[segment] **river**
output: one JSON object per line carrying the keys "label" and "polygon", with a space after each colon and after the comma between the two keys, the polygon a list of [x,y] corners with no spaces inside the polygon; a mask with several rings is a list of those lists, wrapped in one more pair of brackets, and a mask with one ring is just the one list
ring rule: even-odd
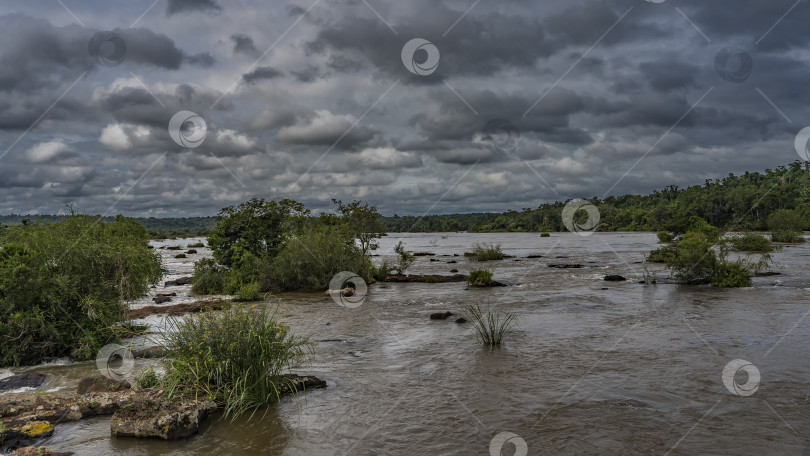
{"label": "river", "polygon": [[[296,332],[318,341],[312,365],[297,371],[326,379],[329,387],[285,400],[250,419],[209,418],[199,434],[185,441],[110,439],[109,417],[59,425],[44,445],[80,455],[446,455],[488,455],[493,438],[504,432],[515,434],[501,454],[512,455],[523,440],[529,455],[652,454],[715,455],[810,454],[810,301],[810,245],[788,246],[773,255],[775,276],[755,278],[751,288],[735,289],[638,283],[643,277],[643,255],[658,245],[654,233],[596,233],[589,237],[557,232],[545,239],[534,233],[482,234],[456,233],[428,233],[384,236],[374,262],[380,262],[400,239],[409,250],[433,252],[436,256],[420,256],[408,272],[446,274],[454,267],[462,273],[485,264],[506,287],[470,289],[465,284],[381,283],[370,285],[367,297],[358,308],[341,307],[323,293],[286,293],[279,295],[279,316]],[[469,302],[518,314],[520,330],[500,348],[491,350],[478,345],[470,324],[429,320],[429,313],[448,310],[456,313]],[[757,390],[749,395],[734,394],[723,382],[724,367],[735,359],[747,360],[761,375]],[[58,363],[34,368],[53,376],[41,389],[70,389],[77,379],[93,372],[95,363]],[[478,241],[498,243],[510,258],[489,263],[472,263],[460,255]],[[210,253],[202,248],[199,254],[176,260],[173,252],[162,250],[171,279],[191,273],[193,261]],[[187,287],[163,288],[151,292],[179,291],[174,303],[187,301]],[[548,263],[580,263],[582,269],[549,268]],[[619,274],[629,279],[623,282],[604,282],[605,274]],[[740,386],[749,379],[742,370],[732,379]],[[138,359],[136,369],[144,369],[157,361]],[[154,245],[184,245],[197,240],[177,240]],[[657,265],[645,265],[664,278],[669,275]],[[151,303],[148,297],[132,306]],[[159,326],[160,317],[146,320]]]}

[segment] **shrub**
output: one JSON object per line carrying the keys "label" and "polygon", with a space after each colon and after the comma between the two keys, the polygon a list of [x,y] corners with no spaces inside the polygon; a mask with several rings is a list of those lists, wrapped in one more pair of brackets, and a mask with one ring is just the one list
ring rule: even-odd
{"label": "shrub", "polygon": [[185,254],[178,254],[173,258],[178,259],[182,259],[187,258],[187,255]]}
{"label": "shrub", "polygon": [[208,258],[199,260],[195,263],[192,281],[191,293],[197,295],[224,294],[224,285],[227,272],[224,267],[220,266],[214,259]]}
{"label": "shrub", "polygon": [[491,270],[485,269],[477,269],[473,270],[468,274],[466,279],[468,284],[474,286],[488,286],[493,282],[492,278],[493,274]]}
{"label": "shrub", "polygon": [[670,245],[668,246],[664,246],[657,249],[652,250],[646,257],[646,261],[653,263],[666,263],[671,260],[677,255],[677,251],[675,246]]}
{"label": "shrub", "polygon": [[276,257],[262,271],[260,280],[261,290],[266,291],[276,288],[291,290],[307,289],[312,290],[327,289],[330,281],[339,271],[351,271],[366,279],[371,276],[372,268],[371,263],[354,241],[353,234],[340,226],[332,227],[315,224],[311,224],[298,233],[287,239]]}
{"label": "shrub", "polygon": [[771,235],[772,242],[789,243],[801,243],[805,242],[805,238],[803,236],[801,232],[791,231],[773,231]]}
{"label": "shrub", "polygon": [[192,243],[187,245],[187,248],[204,248],[205,246],[203,242],[198,242],[196,243]]}
{"label": "shrub", "polygon": [[264,294],[260,290],[259,284],[256,282],[251,282],[249,283],[243,284],[236,290],[235,295],[235,301],[249,302],[250,301],[258,301],[264,299]]}
{"label": "shrub", "polygon": [[746,233],[741,236],[731,238],[729,242],[733,248],[740,251],[762,253],[772,252],[774,249],[772,242],[764,236],[754,233]]}
{"label": "shrub", "polygon": [[672,233],[665,231],[659,231],[657,234],[658,239],[660,243],[665,243],[672,242],[674,239]]}
{"label": "shrub", "polygon": [[719,262],[717,252],[712,248],[713,244],[705,234],[701,232],[690,231],[678,242],[675,250],[676,254],[666,260],[666,264],[673,272],[677,282],[683,284],[696,284],[709,283]]}
{"label": "shrub", "polygon": [[511,334],[517,325],[517,317],[514,313],[488,310],[485,312],[481,310],[480,305],[468,305],[464,307],[464,312],[476,330],[477,340],[482,343],[491,347],[498,346]]}
{"label": "shrub", "polygon": [[234,418],[251,409],[276,402],[285,391],[293,389],[292,385],[286,382],[282,374],[287,369],[294,369],[307,361],[313,348],[308,340],[292,334],[290,330],[276,319],[276,311],[270,313],[265,306],[237,305],[223,311],[208,311],[182,318],[169,317],[162,332],[163,345],[172,358],[168,365],[164,382],[170,395],[189,395],[212,400],[225,407],[225,414]]}
{"label": "shrub", "polygon": [[711,281],[712,285],[719,287],[749,287],[751,284],[751,279],[752,275],[750,269],[742,262],[722,262],[717,267],[712,276]]}
{"label": "shrub", "polygon": [[161,382],[154,369],[150,368],[145,370],[135,377],[134,382],[135,386],[139,389],[144,389],[155,388],[160,386]]}
{"label": "shrub", "polygon": [[395,267],[389,264],[384,260],[383,263],[378,267],[373,267],[372,271],[371,276],[378,280],[382,280],[386,277],[392,274],[395,269]]}
{"label": "shrub", "polygon": [[395,247],[394,252],[399,256],[397,266],[396,264],[395,269],[399,275],[405,274],[405,271],[412,265],[415,260],[415,255],[406,252],[404,246],[401,240]]}
{"label": "shrub", "polygon": [[541,234],[540,232],[540,237],[550,237],[550,233],[546,232],[542,232]]}
{"label": "shrub", "polygon": [[148,247],[146,230],[133,220],[117,216],[111,224],[89,216],[73,216],[54,224],[38,223],[4,228],[0,234],[0,365],[34,364],[51,357],[71,356],[80,359],[93,359],[101,347],[118,339],[121,323],[127,309],[123,302],[146,294],[150,285],[156,283],[162,275],[160,256]]}
{"label": "shrub", "polygon": [[473,252],[472,252],[474,260],[481,261],[500,260],[504,258],[504,254],[502,253],[500,244],[477,243],[473,245]]}

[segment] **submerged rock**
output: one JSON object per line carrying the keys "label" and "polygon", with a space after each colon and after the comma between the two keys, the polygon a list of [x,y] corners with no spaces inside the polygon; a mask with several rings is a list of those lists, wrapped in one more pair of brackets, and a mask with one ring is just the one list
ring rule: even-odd
{"label": "submerged rock", "polygon": [[456,322],[454,323],[461,324],[467,323],[467,320],[465,319],[466,318],[460,317],[454,321]]}
{"label": "submerged rock", "polygon": [[152,299],[155,304],[161,304],[165,303],[170,302],[172,301],[171,297],[165,296],[158,296]]}
{"label": "submerged rock", "polygon": [[199,402],[191,399],[176,401],[167,401],[147,400],[135,402],[120,408],[114,412],[110,423],[111,435],[117,437],[137,437],[160,438],[166,440],[184,439],[198,432],[200,422],[206,418],[216,407],[215,403],[208,401]]}
{"label": "submerged rock", "polygon": [[164,283],[164,287],[174,286],[178,286],[191,284],[192,280],[192,277],[182,277],[172,281],[168,281]]}
{"label": "submerged rock", "polygon": [[186,254],[196,254],[199,252],[195,249],[190,249],[186,251]]}
{"label": "submerged rock", "polygon": [[551,268],[565,269],[572,268],[582,268],[582,264],[549,264],[548,267]]}
{"label": "submerged rock", "polygon": [[628,280],[624,277],[620,275],[606,275],[604,278],[605,281],[625,281]]}
{"label": "submerged rock", "polygon": [[76,391],[80,394],[84,394],[94,392],[112,392],[128,390],[131,388],[131,384],[126,381],[118,381],[101,376],[97,374],[96,376],[86,377],[80,380]]}
{"label": "submerged rock", "polygon": [[417,257],[420,256],[434,256],[437,254],[430,252],[416,252],[412,255]]}
{"label": "submerged rock", "polygon": [[430,314],[430,319],[433,320],[443,320],[453,315],[453,313],[449,311],[445,311],[447,312],[442,312],[434,313]]}
{"label": "submerged rock", "polygon": [[43,383],[47,377],[46,375],[34,372],[27,372],[25,373],[19,374],[0,380],[0,392],[15,390],[21,388],[37,388]]}

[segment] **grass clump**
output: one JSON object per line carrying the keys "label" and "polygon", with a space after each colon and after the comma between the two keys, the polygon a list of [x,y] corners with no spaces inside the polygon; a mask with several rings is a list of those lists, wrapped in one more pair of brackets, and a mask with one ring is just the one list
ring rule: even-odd
{"label": "grass clump", "polygon": [[541,234],[540,232],[540,237],[550,237],[550,233],[548,232],[542,232]]}
{"label": "grass clump", "polygon": [[516,314],[509,312],[493,311],[489,309],[484,312],[478,304],[471,304],[464,307],[464,312],[476,330],[477,340],[485,345],[492,347],[501,345],[504,340],[511,335],[517,326],[518,318]]}
{"label": "grass clump", "polygon": [[741,236],[737,236],[730,239],[729,241],[733,249],[746,252],[759,253],[769,253],[774,251],[774,247],[771,241],[764,236],[754,233],[746,233]]}
{"label": "grass clump", "polygon": [[500,260],[504,258],[504,254],[501,250],[501,244],[476,243],[473,246],[472,256],[475,261],[483,261]]}
{"label": "grass clump", "polygon": [[135,377],[134,382],[135,386],[139,389],[144,389],[155,388],[160,386],[161,382],[155,370],[151,368],[145,370]]}
{"label": "grass clump", "polygon": [[173,257],[176,259],[183,259],[187,258],[187,255],[185,254],[178,254]]}
{"label": "grass clump", "polygon": [[202,242],[199,242],[195,243],[191,243],[187,245],[187,248],[204,248],[205,246],[206,245]]}
{"label": "grass clump", "polygon": [[294,391],[293,385],[284,379],[283,372],[298,367],[308,360],[313,348],[308,339],[293,335],[289,328],[277,321],[275,309],[272,313],[264,306],[236,305],[226,310],[218,312],[204,312],[183,318],[169,318],[162,333],[164,339],[163,346],[171,357],[163,383],[167,387],[169,395],[188,395],[211,400],[224,407],[225,415],[234,418],[252,409],[276,402],[285,391]]}
{"label": "grass clump", "polygon": [[493,272],[488,269],[477,269],[470,271],[466,278],[468,284],[472,286],[477,286],[481,287],[490,286],[493,282]]}

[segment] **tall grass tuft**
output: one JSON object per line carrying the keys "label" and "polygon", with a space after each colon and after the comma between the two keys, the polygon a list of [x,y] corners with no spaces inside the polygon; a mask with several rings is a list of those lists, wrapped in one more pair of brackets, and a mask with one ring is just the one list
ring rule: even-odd
{"label": "tall grass tuft", "polygon": [[269,312],[265,306],[236,305],[222,312],[204,312],[183,318],[169,318],[162,331],[163,345],[171,358],[164,381],[170,395],[189,395],[213,401],[224,408],[226,415],[234,418],[252,409],[276,402],[286,392],[294,392],[295,388],[283,375],[286,370],[298,367],[307,361],[312,351],[312,346],[308,339],[293,335],[288,328],[276,320],[276,311]]}
{"label": "tall grass tuft", "polygon": [[463,307],[464,312],[476,330],[477,340],[482,343],[491,347],[498,346],[517,328],[518,318],[516,314],[509,312],[495,311],[489,310],[483,311],[478,304],[470,304]]}
{"label": "tall grass tuft", "polygon": [[476,243],[473,246],[472,256],[474,260],[481,261],[500,260],[504,258],[504,254],[501,250],[501,244]]}

